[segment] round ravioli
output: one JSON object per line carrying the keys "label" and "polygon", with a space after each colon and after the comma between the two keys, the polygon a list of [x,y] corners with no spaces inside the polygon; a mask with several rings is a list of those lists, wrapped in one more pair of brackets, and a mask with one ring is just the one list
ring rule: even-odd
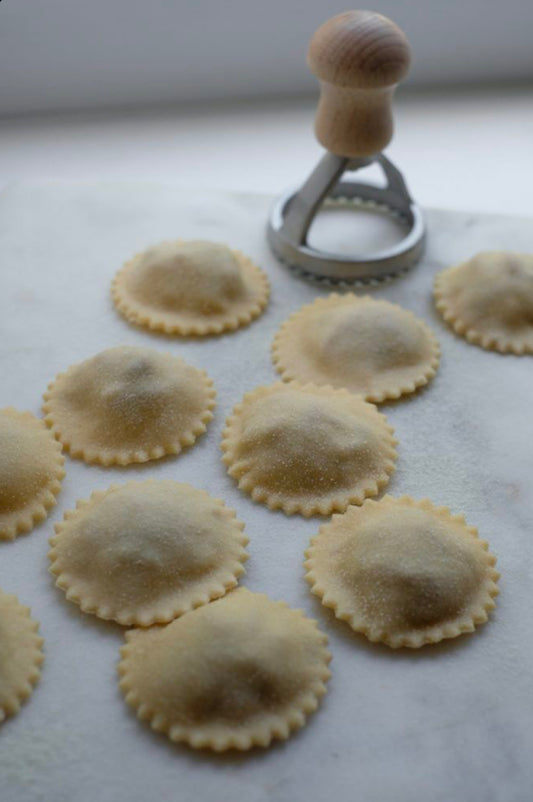
{"label": "round ravioli", "polygon": [[488,552],[488,544],[479,538],[476,528],[467,525],[463,516],[453,516],[447,508],[434,506],[427,500],[417,502],[408,497],[394,498],[386,495],[381,501],[366,501],[361,508],[351,507],[342,515],[335,515],[329,523],[321,527],[306,553],[307,580],[313,593],[321,598],[323,604],[333,609],[337,617],[348,622],[355,631],[364,634],[370,641],[381,641],[394,648],[405,646],[415,648],[473,631],[477,625],[486,622],[498,591],[494,556]]}
{"label": "round ravioli", "polygon": [[349,293],[345,295],[333,294],[326,298],[319,298],[295,313],[280,328],[273,343],[272,354],[274,365],[285,381],[295,380],[342,387],[362,396],[367,400],[378,403],[388,399],[395,399],[424,385],[435,375],[439,360],[439,346],[434,336],[425,323],[409,311],[395,304]]}
{"label": "round ravioli", "polygon": [[145,626],[169,621],[196,607],[222,596],[236,584],[244,569],[242,564],[248,556],[244,548],[249,539],[243,534],[244,525],[236,520],[234,511],[201,489],[169,480],[149,480],[142,482],[130,482],[122,486],[111,486],[106,492],[95,492],[89,500],[78,501],[76,510],[67,512],[63,522],[56,525],[56,535],[50,539],[51,572],[57,577],[56,585],[65,591],[68,599],[76,603],[86,612],[127,625]]}
{"label": "round ravioli", "polygon": [[255,501],[262,502],[272,509],[280,508],[287,514],[300,513],[305,516],[330,514],[333,510],[342,511],[350,504],[359,504],[368,496],[376,495],[388,482],[397,456],[392,428],[374,406],[344,390],[306,385],[277,383],[267,387],[260,387],[244,396],[227,421],[223,435],[222,448],[229,474],[237,480],[240,488],[249,493]]}
{"label": "round ravioli", "polygon": [[224,245],[207,241],[179,241],[159,243],[137,255],[118,272],[112,284],[112,297],[117,308],[130,322],[169,334],[198,336],[223,333],[248,324],[262,312],[269,298],[269,284],[265,273],[243,254]]}
{"label": "round ravioli", "polygon": [[190,613],[164,627],[128,631],[119,666],[120,686],[128,703],[135,709],[139,718],[149,721],[154,730],[165,732],[173,741],[183,741],[194,747],[223,751],[231,748],[245,750],[255,746],[268,746],[274,738],[287,739],[292,731],[303,726],[307,716],[316,709],[330,675],[328,664],[331,658],[326,648],[327,638],[318,628],[316,622],[305,617],[301,611],[291,609],[283,602],[276,602],[241,587],[221,599]]}
{"label": "round ravioli", "polygon": [[37,633],[39,624],[31,618],[29,608],[22,606],[14,595],[7,595],[0,591],[0,722],[19,711],[21,703],[31,695],[33,688],[40,676],[40,667],[44,659],[42,648],[43,640]]}
{"label": "round ravioli", "polygon": [[449,325],[469,342],[490,350],[495,350],[502,353],[533,354],[533,255],[507,252],[481,252],[466,262],[446,270],[436,276],[434,292],[436,307]]}
{"label": "round ravioli", "polygon": [[10,407],[0,410],[0,540],[12,540],[19,534],[31,531],[36,524],[46,518],[48,511],[56,502],[56,496],[61,488],[61,481],[64,476],[64,458],[61,452],[61,446],[54,438],[47,428],[43,420],[37,418],[28,412],[22,412]]}
{"label": "round ravioli", "polygon": [[87,462],[108,465],[141,462],[180,452],[183,447],[192,445],[198,436],[206,431],[206,424],[211,420],[215,394],[211,381],[205,372],[193,367],[180,358],[145,347],[119,346],[105,350],[58,375],[45,394],[43,407],[46,422],[71,456],[81,458]]}

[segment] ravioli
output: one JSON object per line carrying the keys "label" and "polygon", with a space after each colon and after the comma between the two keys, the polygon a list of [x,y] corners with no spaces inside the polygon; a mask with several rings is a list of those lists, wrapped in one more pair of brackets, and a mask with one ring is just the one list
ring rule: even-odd
{"label": "ravioli", "polygon": [[494,567],[496,559],[488,550],[488,544],[479,538],[476,528],[467,525],[463,516],[452,515],[446,507],[435,507],[429,500],[415,501],[409,497],[396,498],[386,496],[379,501],[368,500],[359,508],[351,507],[342,515],[337,515],[320,529],[306,553],[307,580],[313,593],[321,598],[323,604],[333,609],[337,617],[348,622],[352,628],[372,641],[381,641],[394,648],[405,646],[415,648],[473,631],[475,627],[487,621],[489,612],[495,605],[493,600],[499,591],[496,582],[499,576]]}
{"label": "ravioli", "polygon": [[43,420],[37,418],[28,412],[22,412],[9,407],[0,410],[0,540],[13,540],[18,534],[30,532],[35,525],[47,517],[49,509],[56,504],[56,496],[61,488],[61,481],[64,476],[64,458],[61,452],[61,447],[48,430]]}
{"label": "ravioli", "polygon": [[139,718],[148,721],[154,730],[166,733],[171,740],[185,742],[195,748],[209,748],[219,752],[230,749],[247,750],[254,746],[267,747],[274,738],[287,739],[292,731],[303,726],[309,714],[316,710],[330,676],[328,665],[331,657],[326,648],[327,638],[312,620],[281,602],[272,601],[267,596],[239,588],[223,598],[191,612],[163,627],[127,631],[119,668],[120,686],[127,703],[135,709]]}
{"label": "ravioli", "polygon": [[211,419],[215,393],[211,381],[205,372],[190,365],[180,358],[145,347],[119,346],[103,351],[58,375],[45,394],[43,407],[46,423],[71,456],[80,458],[87,462],[108,465],[123,465],[155,459],[171,454],[178,454],[184,447],[192,445]]}
{"label": "ravioli", "polygon": [[343,295],[333,294],[325,298],[318,298],[295,313],[282,325],[273,342],[272,356],[275,367],[285,381],[294,380],[345,388],[375,403],[397,398],[427,384],[435,375],[439,361],[439,346],[429,327],[411,312],[387,301],[358,296],[350,293]]}
{"label": "ravioli", "polygon": [[199,240],[187,241],[179,240],[158,244],[137,255],[118,272],[112,284],[112,297],[119,312],[131,322],[150,329],[168,334],[201,336],[219,334],[247,325],[262,313],[268,301],[269,293],[269,282],[264,272],[242,253],[222,244]]}
{"label": "ravioli", "polygon": [[434,291],[436,308],[454,331],[469,342],[485,349],[518,355],[533,354],[533,255],[509,252],[482,252],[460,265],[448,269],[436,275]]}
{"label": "ravioli", "polygon": [[235,513],[205,491],[170,480],[149,480],[111,486],[106,492],[94,492],[90,499],[78,501],[76,510],[67,512],[64,521],[56,525],[56,534],[50,540],[51,572],[57,577],[56,584],[65,591],[68,599],[76,603],[85,611],[104,619],[112,619],[123,625],[149,626],[154,623],[167,622],[188,611],[223,595],[236,584],[244,569],[242,564],[248,557],[245,547],[249,539],[243,534],[244,525],[235,519]]}
{"label": "ravioli", "polygon": [[0,723],[9,715],[15,715],[20,709],[21,703],[31,695],[34,686],[40,678],[40,667],[44,659],[42,648],[44,640],[37,634],[38,623],[31,618],[29,608],[22,606],[15,596],[6,594],[0,591]]}
{"label": "ravioli", "polygon": [[245,395],[226,422],[222,443],[223,457],[230,475],[238,481],[239,488],[249,493],[255,501],[264,503],[271,509],[281,508],[286,514],[300,513],[305,516],[330,514],[333,510],[342,511],[350,504],[360,504],[368,496],[376,495],[387,483],[395,468],[396,452],[392,428],[374,406],[344,390],[294,383],[288,384],[279,383],[257,389]]}

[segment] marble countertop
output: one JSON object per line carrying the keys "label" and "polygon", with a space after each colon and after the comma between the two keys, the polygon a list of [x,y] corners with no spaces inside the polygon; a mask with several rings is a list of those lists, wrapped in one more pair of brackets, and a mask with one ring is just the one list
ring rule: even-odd
{"label": "marble countertop", "polygon": [[[373,295],[401,303],[429,322],[442,345],[442,362],[436,377],[425,390],[406,400],[381,406],[400,439],[398,469],[388,488],[392,494],[429,498],[465,515],[487,540],[498,559],[501,593],[490,621],[475,634],[414,652],[372,645],[333,617],[309,592],[303,577],[303,552],[320,522],[272,512],[238,491],[220,461],[219,442],[224,419],[245,391],[277,379],[269,358],[269,345],[278,326],[293,310],[324,292],[293,277],[268,253],[263,228],[272,196],[184,190],[172,183],[99,181],[66,185],[13,185],[0,192],[0,365],[0,407],[12,404],[39,414],[41,393],[57,372],[106,347],[120,343],[145,344],[180,355],[211,374],[218,392],[214,422],[196,445],[178,457],[123,469],[99,468],[68,459],[63,489],[51,516],[31,534],[1,545],[0,587],[19,596],[40,622],[47,655],[40,684],[20,714],[2,724],[0,736],[0,795],[2,802],[133,802],[151,798],[187,802],[319,802],[328,797],[340,802],[529,802],[533,783],[533,706],[531,688],[533,669],[533,510],[531,444],[532,359],[485,352],[455,336],[435,312],[430,294],[435,272],[482,249],[510,247],[533,251],[533,226],[530,219],[430,210],[428,250],[420,265],[403,278],[370,290]],[[333,656],[329,693],[306,727],[285,743],[243,755],[215,756],[172,744],[137,720],[124,703],[117,686],[116,665],[124,630],[82,613],[55,588],[47,569],[47,540],[64,511],[99,487],[140,477],[176,478],[205,488],[235,508],[251,539],[245,585],[307,611],[328,635]],[[108,291],[112,275],[125,259],[151,242],[178,236],[224,240],[248,253],[269,273],[273,297],[264,315],[247,329],[204,341],[160,337],[129,326],[112,308]]]}

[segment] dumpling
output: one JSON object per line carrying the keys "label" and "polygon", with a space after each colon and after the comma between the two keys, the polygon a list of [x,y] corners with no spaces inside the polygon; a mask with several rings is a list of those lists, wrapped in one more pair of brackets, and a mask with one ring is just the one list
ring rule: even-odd
{"label": "dumpling", "polygon": [[0,723],[9,715],[17,714],[22,702],[31,695],[34,686],[40,678],[40,667],[45,659],[42,650],[43,639],[37,634],[38,623],[31,618],[29,608],[22,606],[15,596],[6,594],[0,591]]}
{"label": "dumpling", "polygon": [[285,381],[294,380],[345,388],[375,403],[397,398],[427,384],[435,375],[439,361],[439,346],[429,327],[411,312],[387,301],[357,296],[349,292],[345,295],[333,294],[326,298],[318,298],[312,303],[303,307],[286,320],[278,332],[273,343],[272,354],[274,365]]}
{"label": "dumpling", "polygon": [[31,531],[36,524],[46,518],[48,511],[56,502],[56,496],[61,488],[61,481],[64,476],[64,460],[60,445],[49,431],[42,419],[37,418],[28,412],[24,412],[8,407],[0,411],[0,540],[12,540],[19,534]]}
{"label": "dumpling", "polygon": [[146,626],[168,621],[194,608],[221,596],[236,585],[244,569],[242,564],[248,557],[244,547],[249,540],[243,533],[244,525],[235,519],[235,512],[203,490],[170,480],[148,480],[112,486],[106,491],[93,493],[90,499],[79,501],[76,510],[67,512],[64,521],[56,525],[56,534],[50,540],[51,572],[57,577],[56,584],[65,591],[68,599],[80,605],[83,610],[105,619],[113,619],[121,624]]}
{"label": "dumpling", "polygon": [[493,597],[499,592],[496,584],[499,574],[494,568],[495,558],[489,551],[487,543],[479,538],[476,529],[466,524],[463,516],[453,516],[447,508],[434,506],[427,500],[417,502],[408,497],[395,498],[387,496],[377,502],[368,500],[359,508],[351,507],[342,515],[336,515],[320,529],[306,553],[307,580],[313,593],[321,598],[323,604],[333,609],[336,616],[373,641],[381,641],[394,648],[404,646],[415,648],[472,631],[487,620],[489,611],[495,607]]}
{"label": "dumpling", "polygon": [[272,509],[280,508],[287,514],[300,513],[306,516],[344,510],[350,504],[360,504],[366,496],[376,495],[388,482],[397,456],[392,428],[374,406],[345,391],[309,384],[304,386],[294,382],[290,384],[279,383],[265,387],[260,387],[244,396],[227,421],[223,435],[222,448],[229,474],[237,480],[240,488]]}
{"label": "dumpling", "polygon": [[490,350],[495,350],[502,353],[533,354],[533,255],[508,252],[481,252],[468,261],[439,273],[435,280],[434,295],[437,309],[449,325],[469,342]]}
{"label": "dumpling", "polygon": [[215,394],[211,381],[205,372],[189,365],[183,359],[145,347],[119,346],[101,352],[58,375],[44,396],[45,421],[72,457],[79,457],[89,463],[125,465],[134,462],[143,462],[170,454],[177,454],[186,446],[192,445],[198,436],[206,431],[206,424],[211,420]]}
{"label": "dumpling", "polygon": [[205,241],[178,241],[162,242],[137,255],[120,270],[113,281],[112,296],[117,309],[133,323],[169,334],[202,336],[230,331],[246,325],[261,314],[267,303],[269,295],[269,284],[265,273],[243,254],[222,244]]}
{"label": "dumpling", "polygon": [[119,668],[120,686],[127,703],[135,709],[139,718],[148,721],[154,730],[164,732],[174,741],[183,741],[196,748],[210,748],[216,751],[231,749],[247,750],[254,746],[268,746],[274,738],[287,739],[292,731],[303,726],[326,691],[325,683],[330,677],[328,666],[331,657],[326,648],[327,639],[312,620],[283,603],[270,600],[267,596],[239,588],[223,598],[191,612],[163,627],[127,631]]}

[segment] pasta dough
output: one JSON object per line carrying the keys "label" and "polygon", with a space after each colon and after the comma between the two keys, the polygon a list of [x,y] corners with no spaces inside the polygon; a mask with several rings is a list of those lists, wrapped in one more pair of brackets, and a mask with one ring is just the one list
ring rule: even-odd
{"label": "pasta dough", "polygon": [[73,457],[79,457],[89,463],[97,462],[106,465],[142,462],[169,454],[178,454],[183,447],[192,445],[211,419],[215,393],[207,373],[191,366],[181,359],[149,348],[119,346],[105,350],[58,375],[44,396],[45,419],[55,435]]}
{"label": "pasta dough", "polygon": [[203,490],[169,480],[147,480],[109,488],[106,492],[94,492],[89,501],[79,501],[76,510],[65,513],[65,520],[56,526],[56,535],[50,539],[51,572],[57,577],[56,584],[65,591],[68,599],[80,605],[83,610],[105,619],[115,619],[119,624],[148,626],[156,622],[166,622],[198,606],[221,596],[237,584],[238,578],[244,571],[242,564],[248,556],[244,548],[249,539],[242,532],[244,525],[235,519],[235,513]]}
{"label": "pasta dough", "polygon": [[375,407],[344,390],[306,385],[278,383],[267,387],[260,387],[244,396],[227,421],[223,435],[222,448],[229,474],[238,480],[239,487],[272,509],[280,508],[287,514],[300,513],[306,516],[344,510],[351,503],[360,504],[366,496],[376,495],[388,482],[397,456],[392,429]]}
{"label": "pasta dough", "polygon": [[327,667],[331,657],[326,648],[327,637],[318,630],[316,623],[282,602],[276,602],[241,587],[221,599],[192,612],[166,626],[127,632],[119,667],[120,685],[127,701],[136,711],[139,718],[148,720],[154,730],[165,732],[173,741],[184,741],[194,748],[208,747],[220,752],[231,748],[245,750],[255,745],[267,747],[273,738],[287,739],[293,730],[303,726],[307,716],[316,709],[330,675]]}
{"label": "pasta dough", "polygon": [[333,609],[337,617],[348,622],[355,631],[362,633],[372,641],[383,641],[393,648],[404,646],[415,648],[472,631],[487,620],[489,611],[495,607],[493,598],[498,592],[496,581],[499,575],[494,566],[496,559],[488,550],[488,543],[479,539],[476,529],[467,525],[463,516],[453,516],[447,508],[434,506],[427,500],[417,502],[408,497],[395,498],[386,495],[380,502],[366,501],[361,508],[349,507],[345,514],[334,516],[330,522],[322,527],[306,553],[307,580],[313,593],[321,598],[323,604]]}
{"label": "pasta dough", "polygon": [[296,312],[282,325],[273,342],[272,354],[275,367],[285,381],[295,380],[343,387],[375,403],[397,398],[426,384],[435,375],[439,360],[439,346],[430,329],[411,312],[387,301],[357,296],[349,292],[345,295],[333,294],[326,298],[320,298]]}
{"label": "pasta dough", "polygon": [[31,695],[33,688],[40,676],[40,667],[44,659],[42,649],[43,639],[37,634],[38,623],[31,618],[29,608],[22,606],[15,596],[6,594],[0,591],[0,722],[19,711],[21,703]]}
{"label": "pasta dough", "polygon": [[56,502],[56,496],[61,488],[61,481],[64,476],[63,466],[64,462],[60,444],[56,442],[43,421],[35,417],[30,412],[21,412],[13,408],[0,409],[0,540],[12,540],[19,534],[31,531],[36,524],[46,518],[48,511]]}
{"label": "pasta dough", "polygon": [[468,261],[439,273],[435,280],[435,297],[436,307],[449,325],[469,342],[489,350],[493,349],[502,353],[533,354],[533,255],[507,252],[484,252],[478,254]]}
{"label": "pasta dough", "polygon": [[229,331],[248,324],[262,312],[269,298],[269,284],[265,273],[243,254],[224,245],[206,241],[178,241],[160,243],[137,255],[120,270],[112,284],[112,297],[119,311],[133,323],[169,334],[201,336]]}

